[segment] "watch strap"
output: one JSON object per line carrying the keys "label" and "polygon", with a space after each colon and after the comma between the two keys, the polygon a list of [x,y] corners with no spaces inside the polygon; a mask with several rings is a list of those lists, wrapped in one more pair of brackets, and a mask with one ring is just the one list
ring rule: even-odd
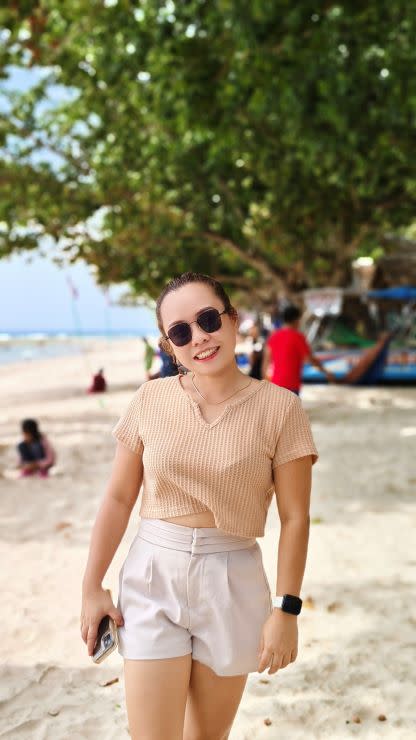
{"label": "watch strap", "polygon": [[273,608],[279,608],[288,613],[296,615],[300,613],[302,606],[302,601],[299,596],[295,596],[288,594],[279,595],[272,597],[272,604]]}

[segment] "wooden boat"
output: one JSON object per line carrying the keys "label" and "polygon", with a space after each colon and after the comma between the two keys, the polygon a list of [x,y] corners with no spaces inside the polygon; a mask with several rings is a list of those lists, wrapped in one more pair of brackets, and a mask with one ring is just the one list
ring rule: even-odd
{"label": "wooden boat", "polygon": [[[354,289],[327,288],[304,291],[306,310],[301,327],[313,349],[314,353],[337,378],[346,379],[359,364],[363,365],[363,359],[384,332],[390,333],[389,340],[382,346],[376,358],[359,378],[354,379],[353,383],[370,385],[377,384],[416,384],[416,286],[401,286],[394,288],[365,291]],[[304,383],[315,383],[328,382],[319,370],[308,363],[304,365],[302,379]]]}

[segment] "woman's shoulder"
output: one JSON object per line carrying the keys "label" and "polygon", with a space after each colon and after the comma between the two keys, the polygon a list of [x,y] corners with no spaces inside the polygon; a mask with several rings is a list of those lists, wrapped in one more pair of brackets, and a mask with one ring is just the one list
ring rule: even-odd
{"label": "woman's shoulder", "polygon": [[266,380],[264,381],[263,396],[266,402],[279,407],[285,409],[294,402],[299,401],[299,398],[296,394],[289,390],[276,384]]}
{"label": "woman's shoulder", "polygon": [[177,386],[178,384],[178,376],[170,376],[162,378],[157,378],[143,382],[136,392],[138,396],[147,399],[160,398],[165,396],[169,397]]}

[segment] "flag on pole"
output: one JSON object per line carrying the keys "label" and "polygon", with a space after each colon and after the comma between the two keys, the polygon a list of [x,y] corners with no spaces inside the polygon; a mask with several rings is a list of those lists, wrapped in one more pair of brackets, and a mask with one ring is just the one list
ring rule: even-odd
{"label": "flag on pole", "polygon": [[67,282],[73,299],[77,299],[79,297],[79,293],[70,276],[68,274],[67,277]]}

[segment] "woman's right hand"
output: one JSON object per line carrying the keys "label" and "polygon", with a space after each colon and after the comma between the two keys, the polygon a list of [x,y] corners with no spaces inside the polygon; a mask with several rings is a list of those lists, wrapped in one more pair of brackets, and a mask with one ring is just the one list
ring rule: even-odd
{"label": "woman's right hand", "polygon": [[98,586],[97,588],[84,590],[82,598],[82,605],[80,621],[81,635],[88,648],[88,655],[92,656],[97,636],[98,629],[101,619],[108,614],[115,622],[118,628],[124,625],[123,617],[119,609],[115,607],[112,600],[110,591]]}

